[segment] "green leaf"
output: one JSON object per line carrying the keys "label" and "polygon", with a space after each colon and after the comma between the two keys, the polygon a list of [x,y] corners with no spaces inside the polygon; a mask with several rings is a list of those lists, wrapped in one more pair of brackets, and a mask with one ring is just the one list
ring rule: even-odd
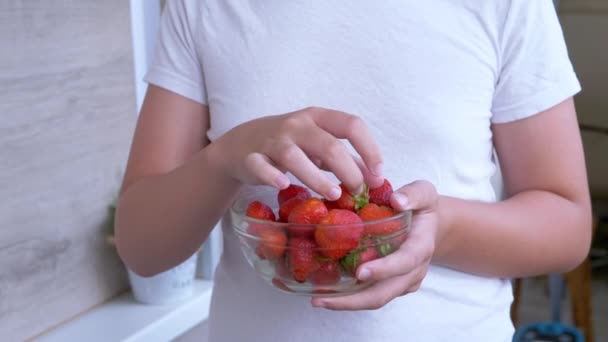
{"label": "green leaf", "polygon": [[358,211],[357,212],[364,207],[369,203],[369,188],[365,183],[364,185],[364,189],[362,193],[357,195],[353,196],[353,199],[355,203],[355,211]]}
{"label": "green leaf", "polygon": [[358,250],[354,250],[341,259],[341,265],[346,272],[350,273],[354,273],[358,263],[360,255]]}

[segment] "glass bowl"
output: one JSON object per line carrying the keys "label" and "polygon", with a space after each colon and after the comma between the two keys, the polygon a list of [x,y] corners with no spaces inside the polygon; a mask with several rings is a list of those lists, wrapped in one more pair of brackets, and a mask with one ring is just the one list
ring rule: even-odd
{"label": "glass bowl", "polygon": [[[246,216],[247,206],[254,201],[259,201],[269,206],[276,215],[279,208],[277,198],[278,190],[260,186],[237,198],[230,209],[232,227],[239,239],[242,252],[249,264],[264,281],[282,291],[290,293],[311,296],[335,296],[354,293],[370,286],[371,282],[358,280],[355,276],[356,270],[362,263],[387,256],[397,249],[406,239],[410,228],[412,212],[408,211],[400,212],[391,217],[378,220],[347,224],[295,224],[257,219]],[[350,243],[345,245],[337,244],[335,248],[319,247],[316,240],[321,231],[334,236],[355,235],[359,238],[355,247]],[[368,232],[390,231],[382,236]]]}

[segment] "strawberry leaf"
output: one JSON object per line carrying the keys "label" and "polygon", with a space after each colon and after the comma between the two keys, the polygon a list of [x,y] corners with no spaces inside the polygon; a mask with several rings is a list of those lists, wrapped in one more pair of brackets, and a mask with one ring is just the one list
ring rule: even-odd
{"label": "strawberry leaf", "polygon": [[358,250],[354,250],[341,259],[341,265],[346,272],[350,273],[354,273],[356,267],[359,261],[359,259],[360,255]]}
{"label": "strawberry leaf", "polygon": [[362,193],[357,195],[353,196],[353,199],[355,203],[355,211],[357,212],[364,207],[369,203],[369,188],[365,183],[364,185],[364,189]]}

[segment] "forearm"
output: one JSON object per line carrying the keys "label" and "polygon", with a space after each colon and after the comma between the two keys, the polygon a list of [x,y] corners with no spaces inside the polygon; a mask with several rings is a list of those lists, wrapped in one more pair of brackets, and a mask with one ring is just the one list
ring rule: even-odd
{"label": "forearm", "polygon": [[146,177],[130,185],[121,195],[116,216],[116,240],[119,253],[127,265],[134,271],[143,275],[154,275],[174,266],[194,253],[206,239],[232,201],[239,188],[239,183],[228,176],[218,167],[212,156],[212,145],[209,145],[188,162],[171,172],[163,175]]}
{"label": "forearm", "polygon": [[587,256],[591,238],[591,218],[590,205],[586,199],[572,201],[553,193],[545,191],[525,191],[499,203],[484,203],[457,199],[449,197],[441,197],[439,201],[440,223],[440,239],[438,243],[434,260],[435,263],[467,272],[489,276],[508,277],[519,277],[558,272],[565,272],[575,267]]}

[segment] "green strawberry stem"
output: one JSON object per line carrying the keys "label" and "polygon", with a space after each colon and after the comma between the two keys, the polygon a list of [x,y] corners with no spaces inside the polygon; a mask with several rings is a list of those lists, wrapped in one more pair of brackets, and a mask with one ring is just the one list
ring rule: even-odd
{"label": "green strawberry stem", "polygon": [[358,211],[357,212],[364,207],[369,203],[369,188],[366,183],[365,185],[364,183],[364,188],[362,193],[357,195],[352,196],[355,203],[355,211]]}

